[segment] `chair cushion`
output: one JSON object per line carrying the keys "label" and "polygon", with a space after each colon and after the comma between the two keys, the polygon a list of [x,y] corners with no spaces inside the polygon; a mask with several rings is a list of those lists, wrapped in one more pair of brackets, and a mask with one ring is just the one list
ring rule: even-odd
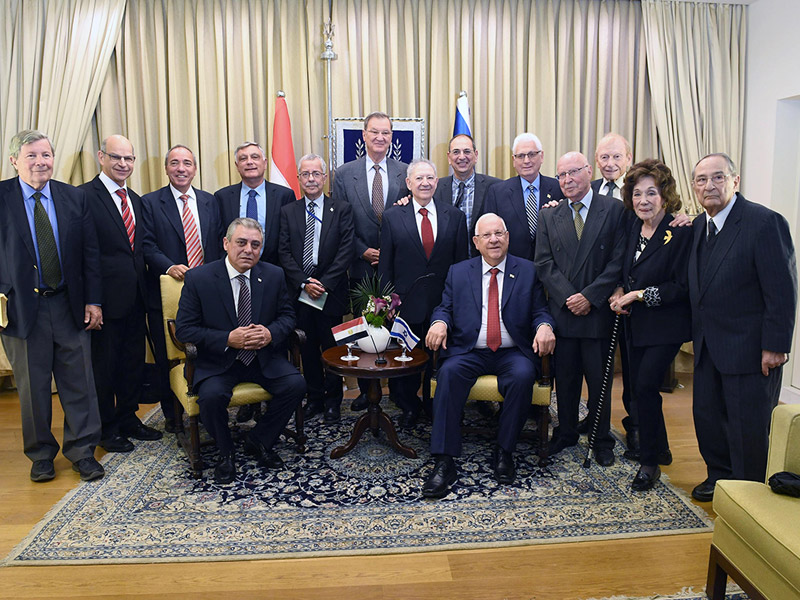
{"label": "chair cushion", "polygon": [[[472,387],[468,396],[468,400],[477,401],[486,401],[503,402],[503,397],[499,392],[497,386],[497,377],[494,375],[484,375],[477,378],[475,385]],[[536,382],[533,389],[532,402],[533,405],[539,405],[548,406],[550,403],[552,388],[548,385],[544,385]],[[437,383],[435,379],[431,381],[431,397],[435,392]]]}
{"label": "chair cushion", "polygon": [[[173,392],[177,396],[188,416],[195,416],[199,415],[199,409],[196,395],[188,395],[187,390],[187,384],[183,374],[184,365],[182,363],[170,369],[170,386]],[[270,400],[273,396],[257,384],[249,382],[237,384],[233,389],[233,394],[228,407],[233,407]]]}
{"label": "chair cushion", "polygon": [[800,499],[773,493],[769,487],[759,482],[723,480],[716,484],[713,507],[718,516],[713,539],[714,545],[761,591],[768,597],[780,597],[769,594],[777,590],[794,590],[792,597],[800,597]]}

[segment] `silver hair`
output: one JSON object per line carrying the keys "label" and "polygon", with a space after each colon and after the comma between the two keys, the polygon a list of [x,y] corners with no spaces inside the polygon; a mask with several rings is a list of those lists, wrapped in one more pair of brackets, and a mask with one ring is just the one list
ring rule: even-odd
{"label": "silver hair", "polygon": [[197,161],[195,153],[187,146],[182,144],[176,144],[169,149],[165,156],[165,160],[164,161],[165,167],[167,166],[171,152],[179,148],[183,148],[190,152],[195,166],[197,165]]}
{"label": "silver hair", "polygon": [[507,227],[505,222],[503,218],[498,215],[494,213],[488,212],[490,213],[485,213],[477,220],[475,224],[474,235],[478,235],[477,232],[479,224],[483,221],[489,218],[496,218],[500,220],[502,224],[503,229],[507,231]]}
{"label": "silver hair", "polygon": [[52,142],[46,134],[38,130],[32,130],[26,129],[20,131],[12,137],[9,146],[9,154],[11,157],[18,158],[19,152],[22,146],[44,139],[48,141],[53,155],[56,153]]}
{"label": "silver hair", "polygon": [[230,243],[232,240],[233,234],[238,225],[248,229],[258,230],[263,240],[264,236],[263,228],[257,220],[250,218],[242,217],[238,217],[229,224],[226,233],[226,237]]}
{"label": "silver hair", "polygon": [[516,148],[519,143],[528,142],[533,142],[536,146],[538,150],[543,150],[542,144],[540,140],[535,134],[526,132],[517,135],[512,144],[512,153],[516,153]]}
{"label": "silver hair", "polygon": [[708,158],[715,157],[719,157],[723,158],[727,165],[729,171],[729,175],[734,176],[738,175],[738,171],[737,167],[735,163],[728,154],[724,153],[711,153],[706,155],[695,163],[691,173],[691,178],[694,179],[695,173],[696,168],[699,163]]}
{"label": "silver hair", "polygon": [[318,155],[313,153],[309,153],[301,157],[297,164],[298,173],[300,170],[300,166],[302,162],[314,160],[319,160],[321,164],[323,173],[327,173],[327,166],[325,161],[322,157]]}
{"label": "silver hair", "polygon": [[266,154],[262,146],[256,142],[245,141],[236,148],[234,152],[234,161],[237,161],[238,152],[243,149],[250,146],[256,146],[262,152],[262,157],[266,159]]}
{"label": "silver hair", "polygon": [[432,161],[422,158],[412,160],[407,169],[407,177],[410,178],[412,173],[416,168],[422,164],[426,164],[432,167],[434,174],[438,178],[436,166]]}

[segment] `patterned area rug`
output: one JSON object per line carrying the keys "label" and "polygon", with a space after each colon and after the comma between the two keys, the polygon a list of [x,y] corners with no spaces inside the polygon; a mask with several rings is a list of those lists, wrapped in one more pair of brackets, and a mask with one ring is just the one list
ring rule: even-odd
{"label": "patterned area rug", "polygon": [[[582,468],[584,446],[565,450],[542,469],[531,445],[521,441],[516,452],[518,475],[514,486],[497,485],[490,466],[491,440],[477,436],[465,436],[458,482],[449,496],[436,502],[422,499],[420,489],[431,468],[428,450],[430,424],[422,424],[410,432],[401,432],[401,439],[417,451],[419,459],[406,459],[385,445],[383,438],[366,435],[352,452],[338,460],[329,459],[330,450],[347,440],[357,415],[343,408],[341,425],[326,426],[317,417],[307,424],[308,453],[298,456],[290,444],[282,440],[276,448],[285,460],[287,469],[276,472],[261,469],[242,452],[241,436],[249,426],[231,423],[237,443],[239,477],[233,484],[217,486],[208,467],[199,481],[191,478],[185,457],[172,434],[157,442],[137,442],[134,453],[107,455],[103,461],[107,475],[101,480],[80,485],[55,506],[3,563],[12,565],[230,560],[408,552],[549,543],[711,531],[710,518],[664,479],[649,493],[635,494],[628,488],[637,466],[621,457],[622,443],[616,444],[617,462],[611,468]],[[151,411],[147,424],[163,429],[161,410]],[[205,464],[215,463],[214,446],[204,449]],[[468,420],[482,418],[470,412]]]}
{"label": "patterned area rug", "polygon": [[[678,593],[670,595],[660,595],[641,597],[616,596],[600,599],[603,600],[708,600],[708,596],[703,592],[695,592],[691,587]],[[729,583],[726,589],[726,600],[748,600],[749,597],[735,584]]]}

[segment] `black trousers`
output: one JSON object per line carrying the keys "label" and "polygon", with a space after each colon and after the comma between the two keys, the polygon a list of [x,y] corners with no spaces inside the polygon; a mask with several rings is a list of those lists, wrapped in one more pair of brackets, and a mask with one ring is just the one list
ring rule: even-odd
{"label": "black trousers", "polygon": [[301,346],[301,354],[303,366],[303,374],[306,381],[308,402],[322,403],[327,407],[340,406],[343,398],[343,382],[342,377],[329,372],[325,373],[323,368],[321,356],[322,352],[336,345],[331,329],[342,322],[342,318],[329,316],[301,302],[296,302],[295,307],[298,326],[306,332],[306,343]]}

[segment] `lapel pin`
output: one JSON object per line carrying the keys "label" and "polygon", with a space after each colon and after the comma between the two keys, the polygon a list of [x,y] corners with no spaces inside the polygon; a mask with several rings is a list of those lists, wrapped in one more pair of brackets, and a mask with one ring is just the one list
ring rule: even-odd
{"label": "lapel pin", "polygon": [[512,273],[513,274],[509,274],[509,277],[513,279],[514,277],[515,279],[515,275]]}
{"label": "lapel pin", "polygon": [[551,194],[548,193],[547,196],[548,200],[549,199],[551,198]]}
{"label": "lapel pin", "polygon": [[257,279],[260,284],[262,281],[262,280],[259,276]]}
{"label": "lapel pin", "polygon": [[330,207],[329,210],[330,212],[334,212],[334,208],[332,207]]}
{"label": "lapel pin", "polygon": [[672,232],[671,230],[667,230],[664,237],[663,242],[664,240],[664,245],[668,244],[671,241],[672,237]]}

